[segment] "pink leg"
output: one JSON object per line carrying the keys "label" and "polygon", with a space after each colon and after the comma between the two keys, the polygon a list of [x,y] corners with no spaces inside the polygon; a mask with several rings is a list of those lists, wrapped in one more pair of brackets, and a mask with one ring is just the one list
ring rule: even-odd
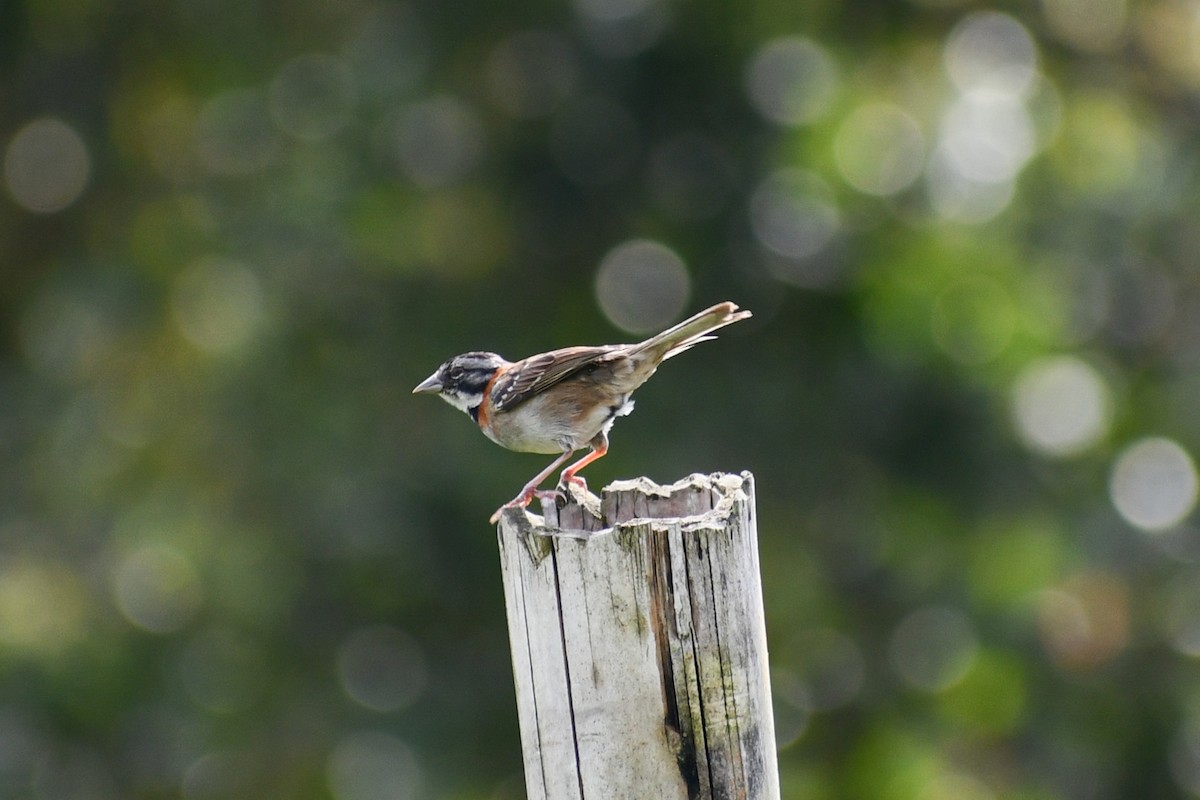
{"label": "pink leg", "polygon": [[608,446],[607,441],[598,446],[594,446],[591,452],[563,471],[560,477],[559,485],[564,485],[572,483],[580,483],[586,490],[586,484],[583,480],[575,475],[586,466],[604,456],[607,452]]}
{"label": "pink leg", "polygon": [[490,524],[496,524],[505,508],[524,508],[531,502],[539,485],[570,457],[574,451],[567,450],[546,468],[527,483],[516,498],[506,503],[496,510],[489,520]]}

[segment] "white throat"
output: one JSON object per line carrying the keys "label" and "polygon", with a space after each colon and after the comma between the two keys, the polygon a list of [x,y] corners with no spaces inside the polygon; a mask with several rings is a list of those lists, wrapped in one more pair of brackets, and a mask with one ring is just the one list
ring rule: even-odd
{"label": "white throat", "polygon": [[[463,412],[469,414],[474,406],[472,406],[467,397],[462,396],[456,392],[447,392],[440,394],[441,398],[454,407]],[[478,402],[475,406],[479,405]]]}

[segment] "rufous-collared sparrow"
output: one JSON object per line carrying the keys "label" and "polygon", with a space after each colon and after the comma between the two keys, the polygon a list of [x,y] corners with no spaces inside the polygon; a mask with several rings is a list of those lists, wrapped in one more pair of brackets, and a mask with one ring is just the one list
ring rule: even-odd
{"label": "rufous-collared sparrow", "polygon": [[638,344],[569,347],[535,355],[513,363],[492,352],[470,352],[450,358],[412,392],[436,394],[453,406],[469,414],[488,438],[510,450],[559,455],[547,468],[532,478],[515,498],[493,513],[490,521],[495,524],[504,508],[528,506],[541,483],[576,451],[590,446],[590,452],[562,471],[559,485],[584,483],[576,474],[585,466],[607,454],[609,432],[616,417],[630,413],[633,405],[629,396],[653,374],[661,362],[713,337],[709,333],[752,315],[730,301],[718,304]]}

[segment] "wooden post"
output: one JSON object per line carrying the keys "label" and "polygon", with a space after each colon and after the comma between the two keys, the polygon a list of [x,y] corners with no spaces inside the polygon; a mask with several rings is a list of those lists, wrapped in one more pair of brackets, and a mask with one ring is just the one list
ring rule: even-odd
{"label": "wooden post", "polygon": [[541,518],[517,509],[504,512],[498,529],[528,800],[690,800],[699,799],[778,800],[779,789],[756,534],[753,479],[749,473],[696,475],[666,487],[642,478],[614,483],[599,498],[580,492],[565,507],[545,506]]}

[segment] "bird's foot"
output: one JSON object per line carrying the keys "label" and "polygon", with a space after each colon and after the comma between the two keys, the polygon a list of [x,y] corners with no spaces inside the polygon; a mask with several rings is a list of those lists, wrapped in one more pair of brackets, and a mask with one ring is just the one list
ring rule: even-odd
{"label": "bird's foot", "polygon": [[516,508],[523,509],[527,507],[537,493],[535,490],[531,489],[522,492],[519,496],[504,504],[493,513],[489,519],[490,524],[497,524],[505,509]]}
{"label": "bird's foot", "polygon": [[560,478],[555,491],[564,496],[572,489],[579,490],[585,493],[589,492],[586,480],[580,476],[572,474],[569,475],[564,473]]}
{"label": "bird's foot", "polygon": [[573,501],[576,505],[590,509],[595,506],[598,517],[599,498],[590,492],[586,480],[578,475],[565,475],[560,480],[555,490],[563,499],[563,504],[568,504]]}

